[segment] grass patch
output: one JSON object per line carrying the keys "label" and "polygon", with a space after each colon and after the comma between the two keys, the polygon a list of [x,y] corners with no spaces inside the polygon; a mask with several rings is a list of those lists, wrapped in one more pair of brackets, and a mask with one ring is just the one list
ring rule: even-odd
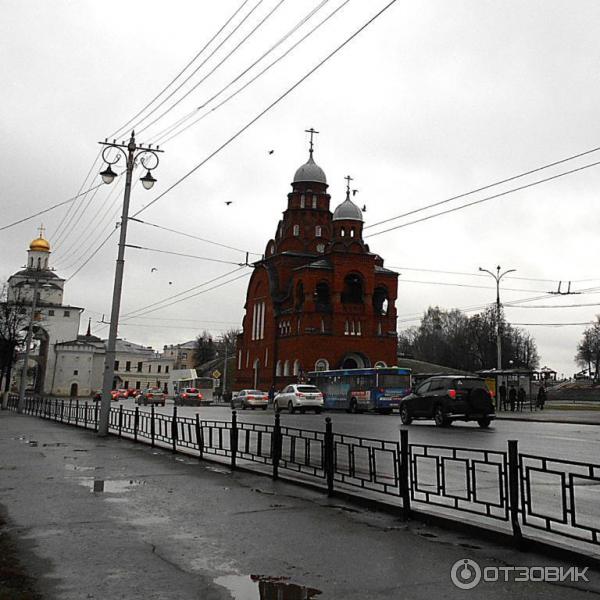
{"label": "grass patch", "polygon": [[35,588],[34,580],[28,576],[22,564],[19,559],[18,552],[14,541],[9,534],[4,520],[0,516],[0,600],[41,600],[42,596]]}

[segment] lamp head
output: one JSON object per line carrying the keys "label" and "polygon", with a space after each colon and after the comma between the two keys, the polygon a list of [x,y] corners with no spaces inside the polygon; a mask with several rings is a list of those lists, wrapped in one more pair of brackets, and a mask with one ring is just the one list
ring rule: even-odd
{"label": "lamp head", "polygon": [[117,175],[116,174],[112,169],[110,164],[109,164],[105,170],[100,172],[102,179],[105,184],[111,184],[114,180]]}
{"label": "lamp head", "polygon": [[150,171],[151,170],[148,170],[145,176],[139,179],[142,182],[143,186],[146,190],[150,190],[153,186],[156,181],[156,180],[152,175]]}

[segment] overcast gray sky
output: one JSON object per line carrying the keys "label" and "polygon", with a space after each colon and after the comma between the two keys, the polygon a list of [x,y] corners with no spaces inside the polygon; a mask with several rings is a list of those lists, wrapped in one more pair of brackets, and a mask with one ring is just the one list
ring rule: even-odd
{"label": "overcast gray sky", "polygon": [[[142,213],[139,218],[243,250],[262,253],[279,220],[295,169],[307,159],[307,127],[318,129],[315,159],[327,174],[333,207],[344,199],[345,175],[350,174],[368,225],[599,146],[595,125],[600,96],[599,42],[600,2],[580,0],[504,1],[400,0],[244,133]],[[162,132],[229,85],[224,93],[193,115],[199,118],[302,38],[344,1],[264,0],[210,59],[209,54],[260,0],[249,0],[230,24],[178,81],[177,85],[208,57],[196,74],[147,119],[128,122],[174,78],[242,4],[242,0],[211,2],[1,0],[0,36],[3,83],[1,118],[2,226],[66,199],[98,183],[97,171],[98,141],[118,131],[121,140],[134,124],[139,142],[156,143]],[[506,308],[512,323],[580,323],[592,321],[600,306],[598,190],[600,186],[599,166],[445,215],[370,237],[370,247],[401,273],[397,306],[400,329],[415,324],[428,305],[463,308],[483,305],[496,299],[493,279],[478,276],[477,267],[517,268],[516,278],[503,280],[503,301],[548,296],[522,305],[558,308]],[[132,194],[133,213],[155,200],[287,90],[388,2],[350,0],[324,25],[238,95],[168,142],[155,173],[159,183],[149,192],[136,185]],[[123,190],[115,184],[34,220],[0,232],[0,276],[4,279],[24,264],[27,247],[41,221],[46,226],[58,275],[70,277],[114,228]],[[240,271],[197,290],[205,293],[165,309],[122,321],[121,336],[157,348],[193,338],[202,329],[218,332],[241,324],[247,276],[210,291],[206,289],[245,273]],[[234,265],[128,249],[122,311],[123,315],[235,270]],[[109,312],[117,241],[116,235],[67,283],[66,302],[85,308],[82,330],[89,315],[99,336],[108,332],[95,322]],[[131,222],[128,238],[131,244],[243,263],[244,253]],[[576,370],[573,359],[584,325],[557,327],[526,325],[537,341],[542,363],[568,375]],[[365,231],[369,234],[600,160],[600,151],[498,187]],[[318,6],[319,10],[260,63],[231,85],[233,80]],[[573,281],[571,290],[589,292],[568,296],[547,295],[561,281]],[[276,10],[213,74],[206,76],[276,6]],[[176,106],[170,106],[204,78],[201,84]]]}

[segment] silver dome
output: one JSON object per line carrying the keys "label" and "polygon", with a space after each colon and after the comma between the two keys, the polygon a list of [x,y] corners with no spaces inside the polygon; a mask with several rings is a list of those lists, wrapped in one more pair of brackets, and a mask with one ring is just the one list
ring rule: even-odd
{"label": "silver dome", "polygon": [[348,196],[345,201],[338,205],[333,214],[333,221],[342,220],[350,220],[363,221],[363,217],[362,212],[358,206],[351,201]]}
{"label": "silver dome", "polygon": [[327,184],[326,176],[324,172],[314,161],[311,153],[307,163],[298,168],[294,176],[293,183],[308,182],[313,182]]}

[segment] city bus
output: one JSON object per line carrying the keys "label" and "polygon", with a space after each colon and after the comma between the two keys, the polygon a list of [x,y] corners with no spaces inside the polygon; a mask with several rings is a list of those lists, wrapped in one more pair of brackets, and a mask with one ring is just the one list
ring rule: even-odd
{"label": "city bus", "polygon": [[379,367],[375,368],[345,369],[337,370],[315,371],[308,373],[309,382],[317,387],[324,395],[324,409],[344,410],[354,413],[372,410],[378,412],[388,414],[394,409],[399,409],[401,399],[410,393],[412,382],[410,369],[395,367]]}

